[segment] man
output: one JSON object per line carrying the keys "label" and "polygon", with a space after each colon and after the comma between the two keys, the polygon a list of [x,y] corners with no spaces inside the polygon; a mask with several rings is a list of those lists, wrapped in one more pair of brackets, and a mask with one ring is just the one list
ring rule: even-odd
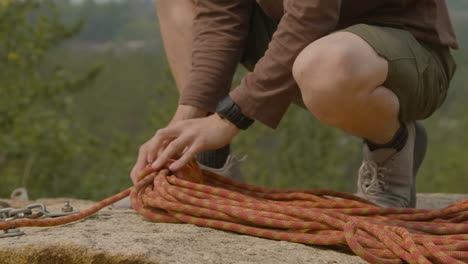
{"label": "man", "polygon": [[[363,163],[359,171],[358,194],[382,206],[391,207],[415,207],[415,177],[425,155],[427,141],[424,127],[414,120],[426,119],[443,103],[456,66],[448,48],[458,48],[444,0],[242,0],[155,0],[166,52],[180,95],[179,106],[170,124],[165,128],[158,130],[154,137],[141,146],[136,164],[131,173],[134,183],[139,172],[150,163],[155,168],[164,167],[169,159],[178,159],[168,167],[175,172],[198,155],[199,162],[215,169],[229,165],[229,145],[232,139],[255,119],[275,129],[291,102],[296,101],[322,122],[363,138]],[[229,93],[231,81],[237,65],[241,62],[253,71],[246,75],[239,86]]]}

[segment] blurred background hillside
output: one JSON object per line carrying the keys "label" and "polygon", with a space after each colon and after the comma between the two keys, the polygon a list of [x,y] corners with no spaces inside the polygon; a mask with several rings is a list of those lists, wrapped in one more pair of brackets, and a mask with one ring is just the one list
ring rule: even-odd
{"label": "blurred background hillside", "polygon": [[[28,187],[32,198],[63,196],[98,200],[117,192],[131,185],[128,175],[136,158],[138,147],[169,121],[177,103],[177,93],[164,54],[153,2],[149,0],[94,1],[90,0],[31,1],[0,0],[0,105],[0,197],[8,197],[12,190],[21,186]],[[292,105],[276,132],[258,124],[234,140],[234,151],[238,156],[248,155],[242,169],[249,183],[282,188],[314,188],[333,189],[350,192],[354,191],[358,168],[361,161],[359,140],[334,129],[322,126],[304,110]],[[424,122],[428,129],[430,139],[429,152],[418,177],[418,192],[468,192],[468,121],[466,101],[468,97],[468,27],[468,0],[448,0],[451,15],[462,50],[453,52],[458,64],[458,71],[453,81],[447,101],[435,115]],[[239,67],[233,87],[246,71]]]}

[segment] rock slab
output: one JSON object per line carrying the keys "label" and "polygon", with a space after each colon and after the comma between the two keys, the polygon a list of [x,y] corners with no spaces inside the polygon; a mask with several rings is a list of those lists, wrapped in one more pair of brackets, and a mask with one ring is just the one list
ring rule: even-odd
{"label": "rock slab", "polygon": [[[22,228],[26,235],[18,237],[0,239],[0,264],[54,264],[58,263],[81,264],[141,264],[196,263],[263,263],[267,264],[284,263],[312,263],[316,264],[353,263],[367,263],[358,257],[339,251],[321,247],[310,246],[294,243],[264,239],[185,224],[171,224],[157,223],[146,221],[131,210],[106,208],[93,216],[81,221],[57,227],[29,228]],[[468,199],[468,194],[419,194],[418,199],[418,208],[441,208],[458,201]],[[60,209],[65,199],[49,199],[37,201],[43,202],[51,209]],[[80,209],[86,209],[95,203],[88,201],[72,200],[72,205]],[[30,203],[7,201],[17,208]]]}

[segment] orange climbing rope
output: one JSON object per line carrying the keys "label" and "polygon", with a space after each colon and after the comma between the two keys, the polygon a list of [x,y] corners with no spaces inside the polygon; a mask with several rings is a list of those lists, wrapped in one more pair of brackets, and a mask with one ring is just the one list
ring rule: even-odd
{"label": "orange climbing rope", "polygon": [[461,201],[445,208],[437,210],[398,208],[382,208],[349,194],[325,190],[299,190],[263,188],[235,181],[207,171],[200,171],[195,161],[173,175],[167,170],[155,171],[148,168],[143,172],[137,185],[107,199],[88,209],[76,214],[52,219],[22,219],[0,223],[0,231],[14,227],[59,225],[79,220],[91,215],[103,208],[130,195],[133,208],[143,217],[156,222],[187,223],[266,238],[315,245],[349,247],[354,253],[370,263],[394,264],[399,263],[468,263],[468,200]]}

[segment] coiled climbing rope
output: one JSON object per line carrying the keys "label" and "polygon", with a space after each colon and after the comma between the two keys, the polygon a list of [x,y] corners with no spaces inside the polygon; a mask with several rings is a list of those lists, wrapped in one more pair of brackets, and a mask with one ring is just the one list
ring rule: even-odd
{"label": "coiled climbing rope", "polygon": [[329,190],[299,190],[263,188],[235,181],[210,172],[199,170],[196,162],[192,162],[179,172],[173,174],[166,169],[155,171],[150,168],[145,169],[136,185],[116,195],[102,201],[90,208],[79,213],[58,218],[44,219],[22,219],[0,223],[0,230],[30,226],[52,226],[64,224],[82,219],[130,195],[132,205],[136,212],[146,218],[156,222],[179,223],[187,223],[266,238],[315,245],[347,247],[357,255],[371,263],[395,264],[400,263],[422,264],[429,263],[468,263],[468,199],[438,210],[399,208],[381,208],[353,195]]}

